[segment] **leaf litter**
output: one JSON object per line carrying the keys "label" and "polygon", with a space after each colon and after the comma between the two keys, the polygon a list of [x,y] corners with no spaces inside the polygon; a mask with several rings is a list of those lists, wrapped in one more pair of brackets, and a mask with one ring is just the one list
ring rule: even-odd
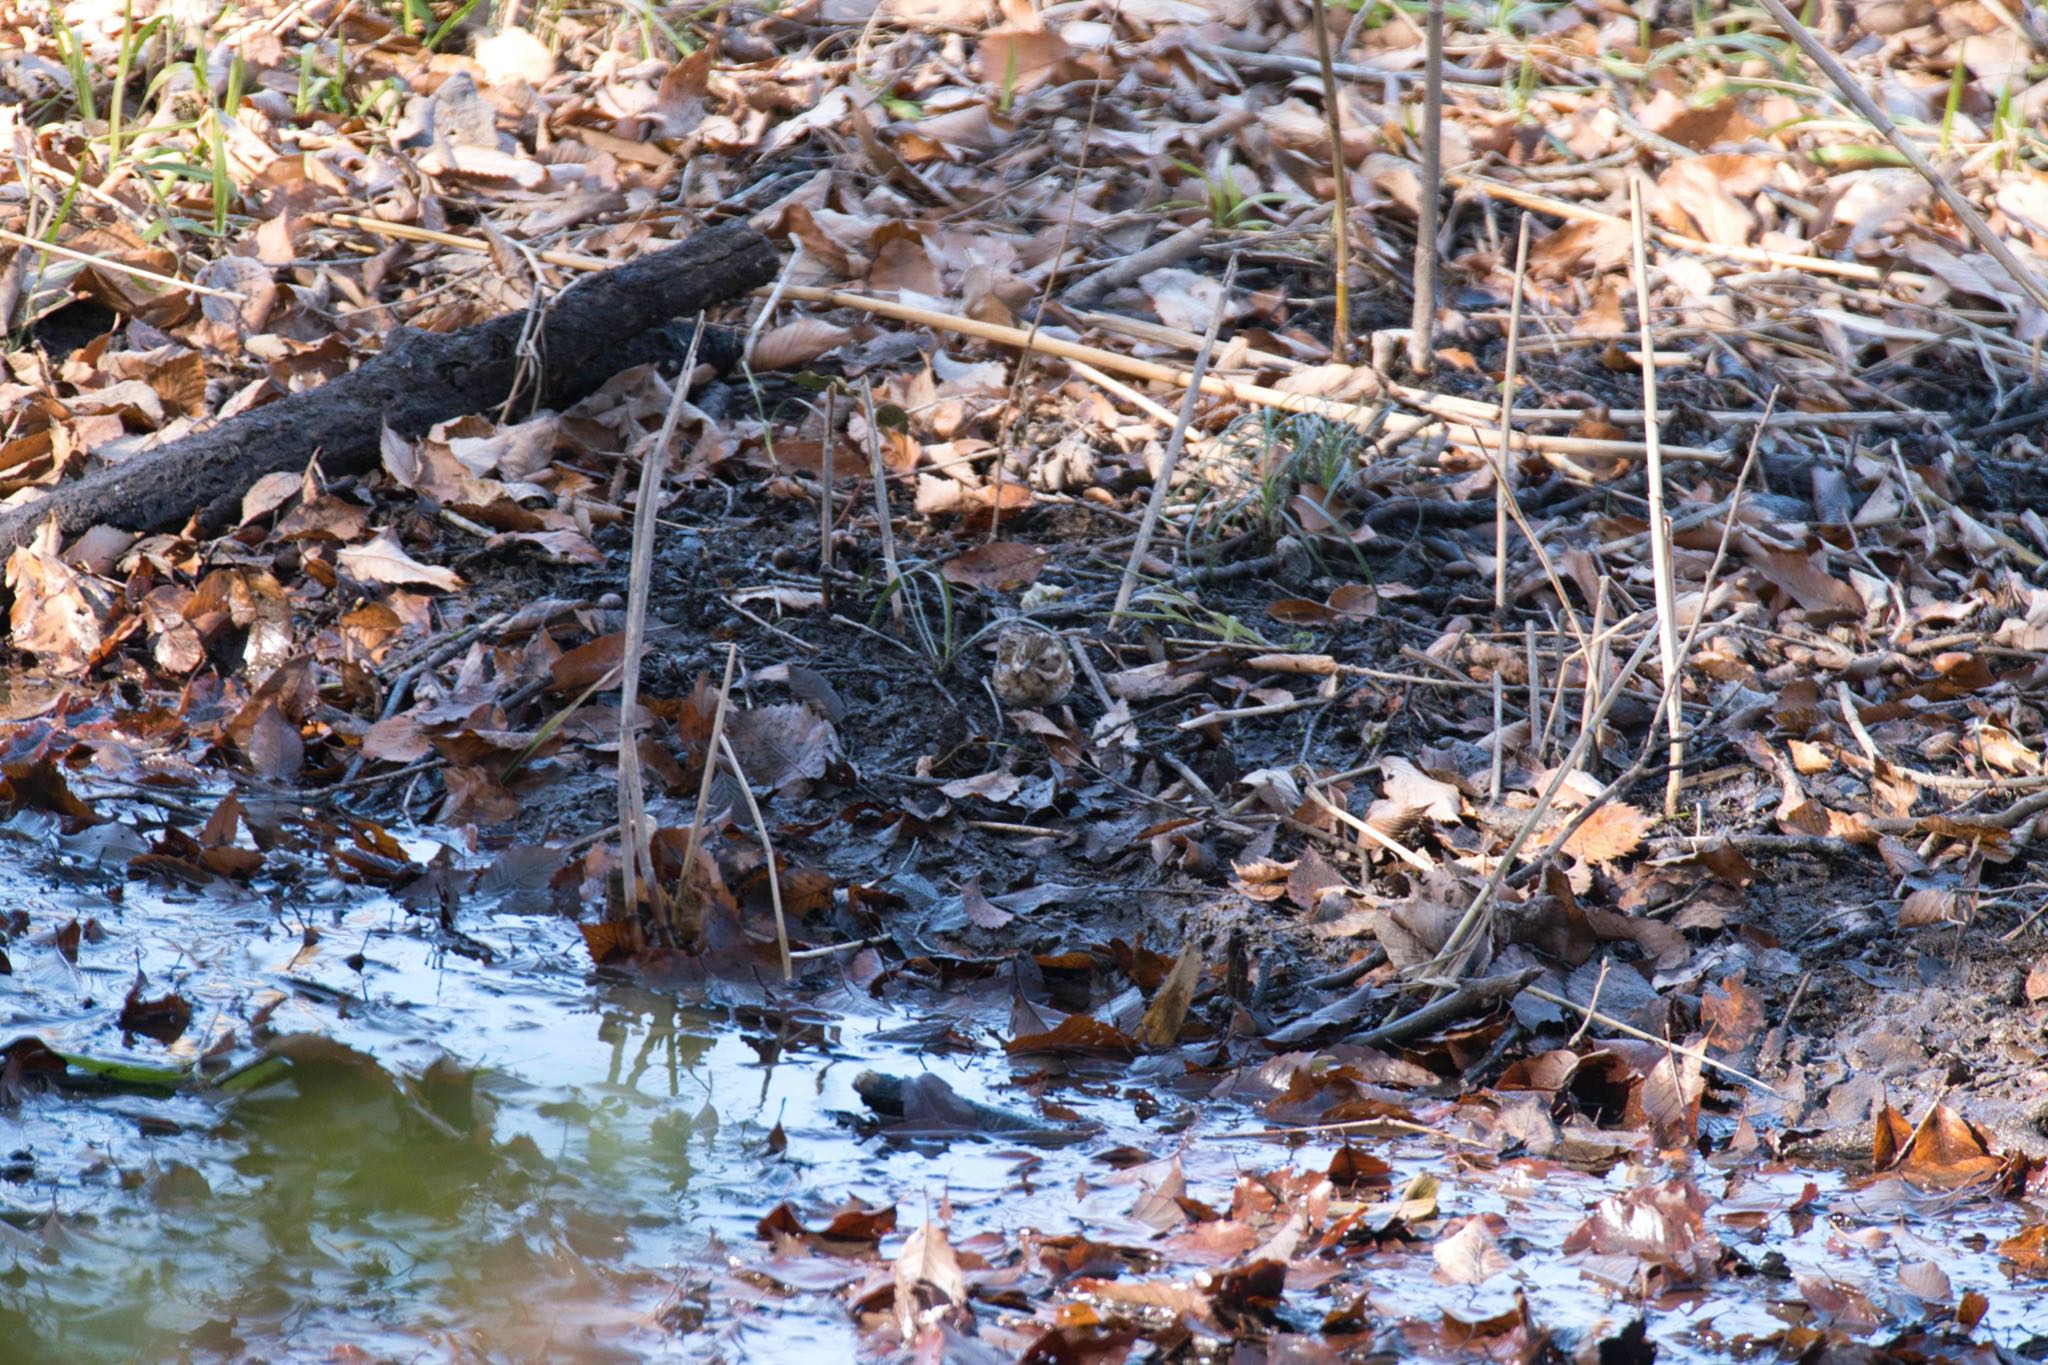
{"label": "leaf litter", "polygon": [[[12,333],[0,474],[13,501],[340,375],[403,324],[443,332],[542,301],[576,275],[738,217],[784,252],[784,278],[725,316],[748,360],[670,405],[670,375],[635,367],[565,411],[480,413],[386,441],[370,475],[276,474],[182,525],[46,530],[12,549],[2,803],[25,869],[0,952],[17,1019],[0,1086],[24,1144],[9,1160],[5,1311],[70,1354],[357,1345],[352,1312],[287,1325],[305,1286],[185,1286],[75,1337],[133,1222],[219,1248],[256,1223],[331,1237],[410,1219],[414,1241],[361,1245],[329,1302],[433,1265],[376,1350],[468,1325],[517,1355],[579,1330],[639,1353],[677,1335],[715,1353],[823,1342],[840,1354],[1108,1360],[1237,1348],[1296,1354],[1989,1359],[2041,1337],[2040,1117],[2043,569],[2039,150],[2028,18],[1985,6],[1864,6],[1825,37],[1912,142],[1946,157],[1933,184],[1768,16],[1557,6],[1450,17],[1440,295],[1426,375],[1404,369],[1421,170],[1421,7],[1332,11],[1341,177],[1306,6],[826,3],[679,17],[246,6],[178,33],[146,8],[17,6],[0,295]],[[1351,353],[1335,349],[1329,205],[1347,196]],[[1646,501],[1646,363],[1656,380],[1669,570]],[[609,827],[623,757],[645,786],[645,850]],[[651,604],[638,702],[619,698],[630,594]],[[488,1035],[504,992],[540,1021],[510,1059]],[[632,522],[661,517],[651,580],[626,581]],[[1653,641],[1664,574],[1684,662],[1670,678]],[[673,475],[651,507],[632,492],[658,438]],[[1185,444],[1157,531],[1139,531],[1151,485]],[[1143,584],[1122,620],[1107,619],[1128,563]],[[1635,193],[1650,271],[1631,271]],[[1685,746],[1657,727],[1676,691]]]}

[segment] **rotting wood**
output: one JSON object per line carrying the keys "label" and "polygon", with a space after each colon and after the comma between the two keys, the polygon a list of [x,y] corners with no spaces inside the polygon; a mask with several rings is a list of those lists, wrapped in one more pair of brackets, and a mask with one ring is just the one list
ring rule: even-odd
{"label": "rotting wood", "polygon": [[[346,376],[233,417],[201,432],[52,488],[46,496],[0,515],[0,545],[19,547],[52,515],[68,537],[99,523],[135,530],[159,528],[230,507],[261,475],[304,468],[316,455],[328,476],[367,472],[378,464],[382,429],[415,438],[440,421],[498,408],[517,395],[527,314],[514,313],[444,335],[400,328],[380,353]],[[660,329],[774,278],[778,254],[765,237],[733,223],[701,232],[682,243],[578,280],[551,303],[540,328],[538,405],[560,407],[584,397],[621,369],[654,357]]]}

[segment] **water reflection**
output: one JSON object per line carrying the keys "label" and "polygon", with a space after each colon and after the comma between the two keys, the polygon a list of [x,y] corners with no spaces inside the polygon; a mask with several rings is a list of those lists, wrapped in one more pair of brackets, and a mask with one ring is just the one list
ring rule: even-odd
{"label": "water reflection", "polygon": [[[195,1356],[523,1360],[641,1360],[670,1339],[653,1312],[672,1293],[674,1260],[703,1243],[683,1201],[693,1172],[692,1144],[705,1149],[719,1131],[705,1069],[716,1040],[707,1017],[654,990],[600,985],[556,970],[573,947],[562,926],[516,919],[493,923],[507,967],[492,969],[437,951],[380,911],[345,915],[360,973],[335,954],[285,949],[268,1013],[287,1033],[269,1040],[270,1069],[233,1097],[34,1095],[0,1121],[0,1146],[25,1153],[0,1198],[0,1362],[151,1360]],[[40,1022],[56,1047],[106,1056],[124,1051],[102,1009],[89,1002]],[[181,983],[198,996],[247,964],[228,954]],[[137,1059],[163,1060],[138,1039]]]}
{"label": "water reflection", "polygon": [[[441,950],[429,924],[351,888],[315,887],[284,917],[262,902],[203,897],[181,905],[132,885],[119,907],[83,882],[35,890],[56,916],[103,917],[107,938],[81,944],[78,961],[24,952],[0,989],[11,1036],[32,1032],[64,1050],[153,1062],[197,1055],[232,1030],[269,1048],[272,1068],[240,1094],[40,1094],[0,1114],[0,1361],[316,1360],[619,1361],[665,1358],[852,1360],[862,1345],[844,1294],[873,1264],[778,1251],[755,1227],[784,1198],[809,1214],[858,1201],[913,1226],[943,1209],[954,1245],[1013,1249],[1022,1228],[1103,1248],[1159,1246],[1159,1229],[1139,1212],[1165,1158],[1178,1157],[1190,1198],[1227,1208],[1245,1176],[1308,1179],[1329,1168],[1336,1149],[1233,1140],[1224,1131],[1261,1126],[1210,1077],[1129,1066],[1049,1090],[1103,1136],[1052,1150],[1011,1132],[909,1144],[859,1137],[855,1080],[865,1070],[940,1077],[965,1100],[1029,1111],[1034,1094],[988,1037],[1005,1026],[1007,999],[953,1000],[915,1020],[846,989],[793,1008],[697,1009],[654,985],[590,974],[575,927],[549,917],[467,913],[462,927],[491,959]],[[1883,1287],[1907,1260],[1943,1260],[1956,1285],[1993,1291],[1989,1331],[2012,1343],[2048,1326],[2048,1298],[1996,1290],[2004,1274],[1990,1247],[2013,1230],[2014,1208],[1985,1203],[1930,1216],[1823,1175],[1751,1171],[1720,1194],[1716,1231],[1758,1272],[1720,1279],[1706,1296],[1653,1311],[1650,1332],[1672,1359],[1715,1359],[1778,1332],[1798,1274],[1857,1273]],[[1516,1271],[1483,1287],[1442,1285],[1424,1242],[1372,1260],[1370,1306],[1381,1320],[1489,1317],[1521,1295],[1546,1326],[1582,1327],[1608,1308],[1582,1262],[1556,1253],[1590,1207],[1634,1181],[1670,1178],[1662,1168],[1590,1174],[1528,1159],[1454,1161],[1437,1141],[1380,1145],[1396,1187],[1420,1172],[1442,1177],[1445,1215],[1502,1214]],[[152,995],[172,988],[195,1005],[191,1027],[172,1049],[121,1036],[117,1014],[139,967]],[[1299,1292],[1310,1317],[1342,1299],[1335,1285]],[[323,929],[308,945],[300,918]]]}

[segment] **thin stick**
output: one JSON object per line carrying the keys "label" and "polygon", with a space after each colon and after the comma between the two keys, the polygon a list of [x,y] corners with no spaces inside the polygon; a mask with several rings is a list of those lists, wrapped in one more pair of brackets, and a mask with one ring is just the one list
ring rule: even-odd
{"label": "thin stick", "polygon": [[1182,731],[1190,731],[1225,722],[1287,714],[1306,709],[1330,705],[1334,698],[1322,696],[1310,696],[1240,708],[1207,712],[1176,723],[1176,728]]}
{"label": "thin stick", "polygon": [[[1525,667],[1528,694],[1527,707],[1534,745],[1533,753],[1537,763],[1541,764],[1547,751],[1550,723],[1546,721],[1540,733],[1536,733],[1537,717],[1543,715],[1542,684],[1535,641],[1535,626],[1533,622],[1525,622]],[[1562,699],[1561,683],[1558,695]]]}
{"label": "thin stick", "polygon": [[1331,358],[1336,363],[1348,363],[1350,325],[1348,215],[1350,200],[1348,188],[1348,163],[1344,152],[1341,109],[1332,61],[1327,0],[1318,0],[1313,17],[1330,149],[1334,191],[1331,235],[1334,282],[1333,299],[1334,313]]}
{"label": "thin stick", "polygon": [[1891,142],[1893,146],[1938,195],[1960,223],[2000,265],[2036,305],[2048,310],[2048,288],[2026,267],[1952,183],[1930,163],[1918,146],[1904,135],[1849,72],[1779,0],[1759,0],[1765,10],[1811,61],[1821,68],[1855,110]]}
{"label": "thin stick", "polygon": [[[1604,675],[1608,643],[1602,631],[1608,598],[1606,579],[1603,575],[1593,605],[1592,630],[1587,644],[1581,648],[1584,673],[1580,722],[1582,732],[1592,727],[1592,717]],[[1597,735],[1589,751],[1597,761],[1599,754]]]}
{"label": "thin stick", "polygon": [[1414,297],[1409,344],[1409,366],[1420,375],[1431,371],[1436,310],[1439,206],[1443,187],[1441,130],[1443,95],[1443,45],[1445,20],[1443,0],[1428,0],[1425,35],[1425,84],[1419,219],[1414,264]]}
{"label": "thin stick", "polygon": [[1659,438],[1658,395],[1653,339],[1654,332],[1640,179],[1630,177],[1633,263],[1642,349],[1646,358],[1641,370],[1644,399],[1648,522],[1660,653],[1664,676],[1669,745],[1664,817],[1674,817],[1683,774],[1685,742],[1675,586],[1670,528],[1665,509],[1664,470]]}
{"label": "thin stick", "polygon": [[[1349,404],[1206,374],[1197,379],[1186,370],[1041,333],[1035,336],[1025,330],[835,289],[791,285],[786,297],[836,307],[845,307],[938,330],[1093,364],[1101,368],[1184,389],[1192,383],[1206,394],[1279,410],[1314,414],[1372,431],[1382,419],[1383,405],[1374,403]],[[1490,427],[1473,426],[1467,412],[1484,410],[1490,417],[1492,406],[1445,398],[1408,386],[1389,386],[1388,393],[1443,420],[1448,437],[1484,447],[1499,446],[1501,434]],[[1539,435],[1517,431],[1509,437],[1510,448],[1574,456],[1638,458],[1644,452],[1642,442],[1579,437]],[[1667,445],[1662,448],[1666,461],[1681,459],[1716,466],[1733,463],[1727,452]],[[1185,334],[1154,326],[1141,328],[1126,323],[1120,330],[1159,336],[1177,344]],[[1517,415],[1524,421],[1563,420],[1548,411],[1526,410]],[[1088,314],[1083,319],[1092,323],[1104,315]]]}
{"label": "thin stick", "polygon": [[[1689,657],[1704,628],[1706,604],[1715,588],[1728,551],[1746,481],[1757,460],[1764,426],[1759,425],[1754,431],[1733,491],[1716,552],[1702,583],[1700,606],[1679,648],[1681,657]],[[1627,788],[1648,766],[1655,728],[1654,717],[1649,737],[1629,769],[1609,783],[1559,830],[1543,853],[1530,864],[1537,867],[1560,851],[1587,820],[1616,794]],[[1604,715],[1593,717],[1586,729],[1596,735]],[[1775,387],[1766,402],[1766,411],[1775,407],[1780,392]],[[1601,603],[1605,601],[1607,581],[1603,577]],[[1600,643],[1604,658],[1605,639]],[[1667,678],[1666,688],[1675,685]]]}
{"label": "thin stick", "polygon": [[1504,999],[1510,999],[1522,990],[1540,973],[1540,968],[1530,967],[1509,975],[1460,983],[1450,993],[1350,1040],[1358,1046],[1377,1047],[1405,1041],[1428,1033],[1449,1023],[1485,1009]]}
{"label": "thin stick", "polygon": [[842,952],[862,950],[894,941],[887,935],[879,935],[852,941],[791,952],[788,957],[792,960],[812,960],[832,956]]}
{"label": "thin stick", "polygon": [[674,382],[665,416],[652,448],[644,456],[636,503],[627,614],[621,657],[621,685],[619,731],[619,824],[621,831],[622,908],[627,917],[638,916],[640,878],[659,897],[645,825],[645,800],[639,763],[636,712],[659,512],[657,505],[668,464],[668,452],[690,388],[705,317],[700,312],[685,363]]}
{"label": "thin stick", "polygon": [[1237,257],[1234,253],[1228,264],[1222,286],[1201,348],[1197,354],[1189,382],[1139,529],[1111,613],[1112,623],[1123,616],[1129,607],[1136,584],[1166,502],[1177,466],[1203,385],[1203,379],[1229,304],[1237,268]]}
{"label": "thin stick", "polygon": [[1568,757],[1560,764],[1506,850],[1501,853],[1494,872],[1448,936],[1433,963],[1442,966],[1461,956],[1469,956],[1469,946],[1476,941],[1476,929],[1487,914],[1524,844],[1548,812],[1555,797],[1572,771],[1578,767],[1590,734],[1602,722],[1646,658],[1655,636],[1647,632],[1597,707],[1594,727],[1582,733]]}
{"label": "thin stick", "polygon": [[[348,214],[327,213],[316,216],[336,226],[350,228],[380,237],[429,243],[455,249],[481,253],[491,250],[489,242],[442,231]],[[538,260],[561,268],[589,272],[609,270],[621,262],[616,260],[557,249],[535,251]]]}
{"label": "thin stick", "polygon": [[1630,1037],[1655,1044],[1698,1061],[1704,1066],[1720,1072],[1776,1097],[1779,1093],[1764,1081],[1709,1056],[1702,1050],[1676,1044],[1571,1000],[1535,986],[1526,986],[1525,992],[1545,1001],[1580,1012],[1592,1022]]}
{"label": "thin stick", "polygon": [[[727,663],[715,704],[710,738],[707,748],[704,768],[686,846],[682,869],[683,888],[687,887],[702,840],[702,832],[708,809],[719,745],[723,738],[725,718],[739,651],[736,644],[729,644]],[[672,904],[672,909],[680,907],[682,899],[680,892]],[[680,926],[671,925],[672,934]]]}
{"label": "thin stick", "polygon": [[1312,785],[1303,788],[1305,794],[1328,814],[1352,828],[1365,840],[1369,840],[1423,873],[1433,872],[1437,866],[1432,860],[1410,849],[1400,842],[1327,799]]}
{"label": "thin stick", "polygon": [[[1518,371],[1521,320],[1530,234],[1530,216],[1524,212],[1520,217],[1501,396],[1499,430],[1513,431],[1512,410]],[[1496,498],[1495,519],[1495,600],[1496,626],[1505,612],[1508,551],[1508,499],[1504,492],[1513,487],[1514,475],[1507,447],[1498,447],[1493,467],[1500,495]]]}
{"label": "thin stick", "polygon": [[744,362],[750,363],[756,345],[768,322],[780,304],[794,274],[803,259],[803,245],[792,236],[793,250],[748,331],[742,354]]}
{"label": "thin stick", "polygon": [[834,492],[834,425],[836,413],[836,388],[828,388],[826,392],[824,433],[821,445],[820,537],[819,558],[820,562],[819,585],[825,611],[829,616],[832,611],[831,575],[833,566]]}
{"label": "thin stick", "polygon": [[[1489,774],[1488,800],[1498,803],[1502,798],[1504,773],[1504,740],[1502,732],[1504,721],[1504,673],[1497,665],[1492,672],[1492,706],[1493,740]],[[1534,721],[1532,716],[1530,723],[1533,733]]]}
{"label": "thin stick", "polygon": [[[1839,261],[1821,255],[1797,255],[1740,245],[1722,245],[1657,227],[1651,235],[1663,245],[1713,258],[1778,269],[1879,284],[1891,283],[1913,289],[1934,283],[1933,277],[1922,273],[1890,270],[1851,261]],[[1453,171],[1445,173],[1446,182],[1455,186],[1476,189],[1489,197],[1571,221],[1622,225],[1622,216],[1480,176]]]}
{"label": "thin stick", "polygon": [[900,632],[904,628],[905,616],[886,475],[881,452],[882,437],[876,420],[871,383],[864,378],[862,385],[864,417],[868,430],[870,463],[893,623]]}
{"label": "thin stick", "polygon": [[763,848],[773,909],[778,949],[785,982],[793,980],[793,968],[779,881],[778,865],[768,829],[746,775],[740,764],[727,736],[721,733],[718,738],[718,744],[728,766],[738,783]]}
{"label": "thin stick", "polygon": [[0,228],[0,240],[27,249],[79,262],[98,268],[159,284],[170,289],[192,294],[229,300],[239,303],[246,301],[244,295],[238,292],[204,286],[140,267]]}
{"label": "thin stick", "polygon": [[1170,431],[1176,415],[1147,395],[1084,361],[1069,359],[1069,366],[1078,374],[1125,401],[1151,417],[1165,424]]}

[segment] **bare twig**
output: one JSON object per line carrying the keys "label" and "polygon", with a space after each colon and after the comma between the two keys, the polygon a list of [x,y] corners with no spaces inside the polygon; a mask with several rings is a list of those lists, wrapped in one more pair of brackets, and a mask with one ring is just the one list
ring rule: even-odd
{"label": "bare twig", "polygon": [[1559,766],[1506,849],[1500,855],[1494,872],[1455,926],[1431,965],[1438,968],[1454,967],[1469,959],[1471,947],[1478,941],[1476,932],[1493,907],[1496,895],[1512,869],[1524,843],[1547,814],[1559,790],[1580,763],[1589,740],[1644,661],[1656,639],[1654,632],[1646,632],[1629,660],[1623,666],[1595,709],[1594,724],[1582,732],[1569,755]]}
{"label": "bare twig", "polygon": [[836,401],[837,389],[827,388],[824,417],[824,430],[820,454],[820,501],[819,586],[824,608],[828,616],[832,610],[831,576],[833,565],[833,534],[836,518],[834,503],[834,461]]}
{"label": "bare twig", "polygon": [[[1100,368],[1182,388],[1192,384],[1206,394],[1279,410],[1314,414],[1375,432],[1383,420],[1383,403],[1344,403],[1209,374],[1196,378],[1187,370],[1044,334],[836,289],[790,286],[788,297],[830,306],[851,308],[939,330],[1093,364]],[[1471,425],[1475,415],[1490,421],[1494,406],[1435,394],[1408,386],[1388,385],[1388,395],[1440,418],[1447,438],[1484,447],[1498,447],[1502,435],[1494,428]],[[1645,452],[1640,441],[1545,435],[1515,431],[1508,440],[1511,448],[1570,456],[1636,458]],[[1083,320],[1177,344],[1192,335],[1172,329],[1089,312]],[[1733,463],[1726,451],[1664,445],[1661,450],[1666,461],[1682,460],[1715,466]],[[1547,410],[1523,410],[1516,415],[1522,422],[1572,420],[1581,415]]]}
{"label": "bare twig", "polygon": [[[694,871],[696,855],[701,845],[704,823],[707,817],[711,790],[717,767],[717,759],[723,739],[726,714],[739,651],[736,644],[728,644],[728,655],[723,678],[717,696],[701,779],[682,864],[682,886],[673,904],[679,907]],[[672,934],[680,938],[680,926],[672,925]]]}
{"label": "bare twig", "polygon": [[690,388],[704,319],[700,313],[685,362],[673,385],[663,423],[643,462],[634,514],[635,519],[627,611],[621,657],[618,781],[623,913],[630,919],[638,914],[640,879],[655,896],[659,912],[659,893],[645,821],[645,799],[638,750],[637,701],[659,515],[658,503],[668,464],[668,452]]}
{"label": "bare twig", "polygon": [[1128,608],[1169,493],[1177,464],[1202,388],[1202,381],[1224,319],[1228,312],[1237,269],[1237,257],[1231,256],[1201,350],[1197,354],[1184,397],[1131,552],[1111,614],[1112,623],[1123,616]]}
{"label": "bare twig", "polygon": [[1331,226],[1334,313],[1331,352],[1333,361],[1347,363],[1350,350],[1349,244],[1348,225],[1350,204],[1348,164],[1344,149],[1342,115],[1332,61],[1327,0],[1319,0],[1311,18],[1315,31],[1333,176],[1334,198]]}
{"label": "bare twig", "polygon": [[780,887],[779,870],[769,831],[744,770],[740,764],[727,735],[721,733],[718,738],[719,749],[739,786],[763,849],[774,917],[777,944],[785,983],[793,979],[793,967]]}
{"label": "bare twig", "polygon": [[1428,0],[1425,35],[1425,77],[1420,176],[1420,208],[1414,264],[1414,296],[1409,343],[1409,364],[1417,374],[1427,374],[1432,369],[1436,310],[1439,207],[1443,188],[1442,140],[1444,0]]}
{"label": "bare twig", "polygon": [[1130,255],[1111,262],[1068,288],[1061,298],[1068,307],[1091,308],[1110,291],[1136,282],[1151,271],[1172,266],[1199,250],[1213,232],[1213,225],[1206,218],[1180,230]]}
{"label": "bare twig", "polygon": [[1523,989],[1532,996],[1580,1013],[1592,1022],[1618,1033],[1667,1048],[1672,1052],[1697,1060],[1701,1065],[1743,1082],[1767,1094],[1777,1096],[1779,1092],[1760,1079],[1709,1056],[1702,1050],[1677,1044],[1539,987],[1528,986]]}
{"label": "bare twig", "polygon": [[122,262],[103,254],[94,254],[0,228],[0,242],[7,242],[24,249],[56,256],[88,265],[94,268],[125,275],[163,286],[168,289],[190,294],[223,299],[240,303],[245,301],[245,296],[238,292],[209,287]]}
{"label": "bare twig", "polygon": [[1447,994],[1350,1040],[1361,1046],[1376,1047],[1420,1037],[1450,1023],[1476,1013],[1529,988],[1529,983],[1540,974],[1540,968],[1530,967],[1513,973],[1482,980],[1463,982]]}
{"label": "bare twig", "polygon": [[1658,392],[1653,340],[1654,331],[1640,179],[1630,177],[1633,262],[1643,362],[1642,377],[1645,416],[1646,478],[1649,504],[1648,525],[1661,660],[1664,675],[1670,762],[1663,809],[1667,819],[1674,814],[1683,770],[1685,742],[1674,571],[1670,529],[1665,513],[1664,476],[1658,417]]}
{"label": "bare twig", "polygon": [[[1520,218],[1501,394],[1499,431],[1513,431],[1513,403],[1518,374],[1521,320],[1530,236],[1530,216],[1524,213]],[[1498,486],[1495,513],[1495,611],[1497,620],[1505,612],[1508,547],[1508,492],[1514,485],[1514,473],[1506,444],[1497,447],[1493,468]]]}
{"label": "bare twig", "polygon": [[[1703,580],[1699,603],[1693,620],[1679,647],[1680,658],[1688,658],[1705,625],[1706,606],[1720,577],[1737,519],[1736,514],[1749,476],[1757,460],[1764,428],[1761,424],[1754,430],[1745,461],[1730,496],[1729,508],[1714,557]],[[1615,795],[1624,790],[1647,770],[1655,736],[1655,723],[1630,768],[1608,784],[1560,829],[1543,853],[1529,863],[1532,868],[1541,866],[1560,851],[1586,822]],[[1590,715],[1582,727],[1581,746],[1595,742],[1601,719],[1599,715]],[[1602,660],[1600,667],[1604,670],[1605,636],[1599,636],[1594,658]],[[1775,407],[1779,391],[1774,389],[1766,401],[1766,412]],[[1605,582],[1603,578],[1601,599],[1596,604],[1596,615],[1605,606]],[[1589,692],[1596,686],[1596,675],[1589,674],[1587,681]],[[1667,677],[1666,688],[1675,687],[1675,680]]]}
{"label": "bare twig", "polygon": [[1393,854],[1419,871],[1426,873],[1434,871],[1437,865],[1431,860],[1329,800],[1314,785],[1304,785],[1303,793],[1328,814],[1355,830],[1362,838]]}

